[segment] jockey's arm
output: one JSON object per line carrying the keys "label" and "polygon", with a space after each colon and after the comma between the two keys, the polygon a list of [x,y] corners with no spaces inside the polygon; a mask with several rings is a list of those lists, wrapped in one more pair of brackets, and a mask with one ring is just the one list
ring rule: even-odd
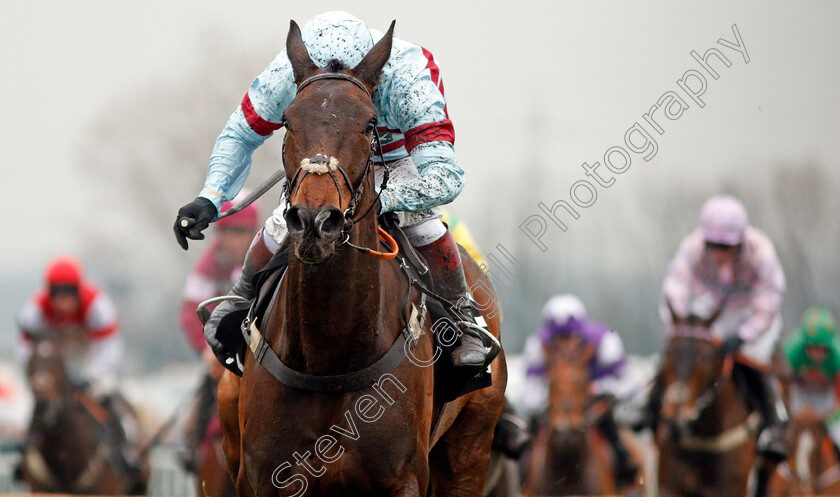
{"label": "jockey's arm", "polygon": [[772,246],[763,248],[758,255],[758,278],[753,287],[752,306],[752,313],[750,318],[742,324],[738,331],[738,335],[746,342],[753,341],[770,329],[779,316],[782,299],[785,289],[785,279],[781,265]]}
{"label": "jockey's arm", "polygon": [[463,188],[464,172],[457,163],[454,150],[454,128],[447,114],[445,100],[437,66],[431,54],[416,45],[403,50],[389,63],[395,65],[394,75],[387,82],[380,85],[382,113],[392,117],[396,122],[386,123],[402,130],[405,137],[405,147],[420,174],[418,178],[388,188],[380,197],[381,212],[398,211],[420,211],[448,203],[456,198]]}
{"label": "jockey's arm", "polygon": [[34,297],[29,299],[19,313],[17,320],[17,324],[19,331],[19,336],[16,345],[15,356],[21,366],[26,368],[32,353],[32,343],[31,338],[46,331],[44,317],[42,311]]}
{"label": "jockey's arm", "polygon": [[250,170],[253,152],[281,126],[283,112],[294,97],[296,88],[290,62],[284,49],[251,84],[241,103],[229,118],[225,127],[217,139],[212,153],[204,186],[199,196],[210,200],[219,210],[223,202],[233,199],[243,186]]}
{"label": "jockey's arm", "polygon": [[663,284],[663,289],[659,307],[660,318],[667,325],[673,324],[669,306],[680,316],[688,316],[694,278],[692,268],[692,245],[696,242],[693,240],[694,234],[689,237],[683,241],[676,255],[669,265]]}
{"label": "jockey's arm", "polygon": [[114,375],[123,357],[123,346],[115,307],[109,298],[103,294],[99,294],[93,302],[85,318],[85,327],[87,331],[88,347],[88,361],[84,366],[82,372],[85,380],[92,382]]}
{"label": "jockey's arm", "polygon": [[193,350],[200,355],[207,346],[203,326],[196,313],[196,308],[200,303],[217,295],[217,286],[215,281],[202,270],[203,264],[211,264],[214,259],[214,253],[217,244],[211,244],[202,254],[198,262],[191,270],[186,280],[179,316],[179,324]]}
{"label": "jockey's arm", "polygon": [[538,335],[534,333],[526,341],[523,353],[523,361],[526,366],[524,387],[518,392],[511,392],[514,402],[525,417],[530,418],[538,416],[546,409],[548,389],[546,377],[546,367],[543,346]]}
{"label": "jockey's arm", "polygon": [[620,398],[629,395],[634,386],[632,381],[632,376],[628,374],[627,359],[622,340],[617,332],[611,330],[603,336],[597,347],[593,360],[595,364],[595,370],[600,376],[593,384],[593,389],[595,393],[600,395],[607,394]]}

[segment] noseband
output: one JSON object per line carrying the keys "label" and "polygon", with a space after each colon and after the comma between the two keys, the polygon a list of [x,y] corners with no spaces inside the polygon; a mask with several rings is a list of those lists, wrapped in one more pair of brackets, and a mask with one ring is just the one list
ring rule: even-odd
{"label": "noseband", "polygon": [[[312,158],[304,159],[308,167],[301,165],[296,171],[291,180],[285,183],[283,190],[285,204],[284,217],[291,204],[291,197],[293,192],[299,189],[306,176],[311,172],[318,174],[329,173],[339,194],[339,206],[342,202],[342,192],[335,173],[336,169],[341,173],[351,193],[350,203],[343,213],[344,219],[344,224],[338,244],[349,243],[349,234],[355,224],[366,216],[378,202],[382,191],[386,188],[389,177],[388,167],[384,167],[384,172],[382,182],[374,200],[361,216],[354,219],[356,209],[364,191],[364,183],[372,168],[374,155],[377,150],[384,166],[384,155],[378,130],[374,127],[368,159],[362,176],[358,184],[354,188],[344,167],[336,160],[319,154]],[[345,73],[322,73],[311,77],[303,81],[297,88],[298,93],[307,86],[317,81],[324,80],[342,80],[350,82],[362,90],[372,102],[372,95],[361,81]],[[285,163],[285,135],[281,160]]]}

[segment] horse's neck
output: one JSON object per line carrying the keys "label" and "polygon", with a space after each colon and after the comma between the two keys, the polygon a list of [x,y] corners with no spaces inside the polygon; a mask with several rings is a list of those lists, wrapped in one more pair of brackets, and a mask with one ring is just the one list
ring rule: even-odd
{"label": "horse's neck", "polygon": [[[553,468],[558,473],[566,475],[574,475],[579,473],[580,469],[579,465],[585,462],[590,451],[590,446],[591,438],[588,432],[584,437],[581,437],[581,443],[572,446],[568,445],[560,446],[554,443],[549,438],[549,446],[546,455],[547,468]],[[585,430],[590,429],[586,426]]]}
{"label": "horse's neck", "polygon": [[724,382],[711,404],[704,410],[695,426],[698,435],[714,436],[738,426],[746,421],[750,413],[741,394],[737,389],[731,377],[719,380]]}
{"label": "horse's neck", "polygon": [[[377,343],[383,341],[380,335],[382,284],[380,280],[381,261],[344,245],[328,261],[316,266],[307,266],[292,255],[285,280],[283,300],[285,313],[280,341],[280,356],[291,368],[299,368],[312,374],[333,374],[360,369],[370,364],[380,351]],[[378,247],[377,235],[370,236],[370,224],[366,231],[359,224],[354,231],[353,244],[369,247]]]}

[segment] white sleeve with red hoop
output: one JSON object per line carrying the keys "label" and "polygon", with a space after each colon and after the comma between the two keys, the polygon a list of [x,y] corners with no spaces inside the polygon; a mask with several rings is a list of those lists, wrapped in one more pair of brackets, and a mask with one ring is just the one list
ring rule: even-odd
{"label": "white sleeve with red hoop", "polygon": [[380,200],[383,212],[394,210],[403,211],[415,211],[424,210],[451,202],[462,191],[464,171],[457,164],[454,151],[454,128],[448,114],[440,72],[435,58],[428,50],[395,38],[395,48],[385,70],[387,74],[379,86],[381,113],[388,118],[387,126],[402,129],[405,139],[405,147],[421,175],[414,180],[389,187],[388,191],[393,195],[383,195]]}
{"label": "white sleeve with red hoop", "polygon": [[23,307],[18,317],[18,325],[20,334],[16,344],[16,357],[19,363],[24,367],[28,362],[32,352],[32,344],[29,335],[36,335],[45,331],[45,322],[43,312],[36,299],[30,298]]}
{"label": "white sleeve with red hoop", "polygon": [[88,333],[88,337],[91,342],[107,339],[118,335],[118,322],[116,308],[110,299],[105,295],[100,292],[94,299],[87,311],[85,318],[85,327]]}
{"label": "white sleeve with red hoop", "polygon": [[282,114],[295,95],[296,88],[290,62],[284,49],[252,83],[239,106],[230,117],[224,129],[216,141],[210,161],[204,187],[199,195],[211,201],[219,210],[222,202],[233,199],[241,189],[248,175],[254,150],[258,147],[281,126]]}

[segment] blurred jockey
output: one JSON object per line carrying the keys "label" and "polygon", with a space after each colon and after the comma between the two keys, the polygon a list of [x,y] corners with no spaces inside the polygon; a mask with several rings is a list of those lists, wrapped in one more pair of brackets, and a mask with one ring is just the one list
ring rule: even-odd
{"label": "blurred jockey", "polygon": [[[758,451],[772,460],[783,460],[789,449],[783,431],[788,417],[770,370],[770,362],[781,331],[780,308],[785,287],[785,277],[773,245],[764,233],[750,226],[746,210],[740,201],[730,196],[723,195],[710,198],[701,209],[699,227],[684,240],[669,267],[663,286],[660,314],[669,331],[673,330],[669,304],[678,317],[693,315],[708,320],[720,309],[719,317],[711,324],[712,337],[722,340],[720,349],[723,354],[736,354],[733,377],[748,405],[762,415],[763,425],[758,441]],[[661,407],[662,382],[655,381],[645,420],[654,424]]]}
{"label": "blurred jockey", "polygon": [[123,348],[115,307],[109,298],[99,289],[85,280],[80,263],[71,258],[59,257],[50,262],[45,275],[45,287],[28,300],[21,311],[18,320],[20,335],[17,350],[18,359],[26,369],[32,354],[33,343],[42,338],[60,340],[65,368],[72,382],[79,388],[87,390],[105,409],[108,414],[106,426],[112,429],[110,441],[117,446],[129,473],[140,471],[137,448],[139,437],[139,428],[134,410],[117,390],[117,369],[123,360]]}
{"label": "blurred jockey", "polygon": [[[375,156],[377,185],[381,183],[382,165],[386,163],[391,173],[390,182],[379,198],[379,213],[396,211],[409,240],[430,264],[436,290],[464,315],[457,323],[462,332],[459,345],[452,349],[451,362],[467,376],[478,375],[495,356],[483,343],[484,330],[473,322],[461,260],[453,237],[440,220],[439,206],[451,202],[463,189],[463,171],[455,160],[453,123],[449,118],[438,64],[429,50],[394,37],[392,51],[374,95],[381,146],[384,157]],[[297,92],[291,64],[284,49],[252,83],[241,104],[230,117],[214,148],[204,187],[196,199],[179,210],[174,229],[178,241],[185,250],[188,239],[203,239],[202,232],[217,215],[219,206],[239,192],[250,169],[252,152],[276,130],[283,126],[283,113]],[[382,36],[381,32],[369,29],[361,20],[347,13],[335,11],[319,15],[307,22],[302,29],[303,40],[314,63],[324,68],[330,59],[337,59],[349,67],[355,67]],[[282,205],[276,209],[252,244],[239,281],[231,294],[254,298],[251,278],[286,241],[287,228]],[[242,305],[226,301],[218,306],[205,327],[207,341],[221,362],[237,374],[242,374],[236,355],[243,347],[244,340],[235,335],[228,343],[221,343],[216,332],[220,318]]]}
{"label": "blurred jockey", "polygon": [[616,465],[616,477],[619,483],[629,483],[635,481],[638,469],[631,460],[629,453],[621,440],[612,409],[616,399],[625,398],[637,388],[627,365],[627,360],[622,341],[618,333],[603,324],[588,318],[584,305],[578,297],[568,294],[552,297],[545,305],[542,312],[542,327],[527,339],[524,353],[527,370],[522,405],[525,415],[533,419],[542,415],[547,409],[548,395],[547,368],[544,350],[553,337],[578,335],[584,343],[593,347],[595,352],[589,366],[592,390],[596,395],[606,398],[610,408],[598,421],[598,427],[613,449]]}
{"label": "blurred jockey", "polygon": [[[253,237],[262,225],[257,204],[253,203],[237,213],[213,223],[215,228],[211,243],[203,252],[187,278],[179,318],[180,325],[193,349],[201,356],[208,369],[208,374],[198,391],[196,400],[187,425],[184,451],[180,456],[187,470],[195,471],[199,449],[216,411],[215,388],[223,369],[205,340],[203,326],[196,314],[196,308],[203,301],[229,292],[241,275],[242,265]],[[222,212],[226,211],[250,192],[244,188],[235,199],[222,204]]]}
{"label": "blurred jockey", "polygon": [[116,388],[116,374],[123,357],[123,347],[115,307],[109,298],[97,288],[83,279],[81,265],[76,260],[61,256],[50,262],[45,275],[45,287],[28,300],[21,311],[18,320],[20,335],[17,352],[20,362],[26,367],[32,352],[32,340],[42,337],[53,337],[67,339],[62,344],[65,348],[63,356],[67,362],[68,372],[78,386],[89,386],[92,393],[97,397],[108,398]]}
{"label": "blurred jockey", "polygon": [[828,431],[836,451],[840,457],[840,423],[837,423],[840,413],[836,412],[840,401],[840,340],[836,335],[837,328],[835,319],[829,310],[819,307],[812,307],[806,311],[798,328],[794,330],[785,342],[783,348],[784,356],[792,373],[793,381],[791,386],[789,406],[793,417],[807,410],[820,417],[827,418]]}

